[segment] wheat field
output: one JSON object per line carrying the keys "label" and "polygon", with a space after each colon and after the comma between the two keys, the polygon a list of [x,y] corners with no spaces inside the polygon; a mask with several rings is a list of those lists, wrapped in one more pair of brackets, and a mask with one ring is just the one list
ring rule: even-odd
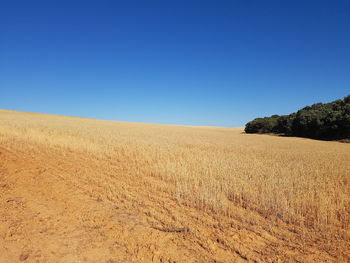
{"label": "wheat field", "polygon": [[[336,262],[349,260],[350,206],[350,144],[345,143],[266,135],[245,134],[241,128],[199,127],[120,122],[0,110],[0,147],[21,157],[34,160],[39,156],[44,156],[58,167],[65,167],[58,176],[78,189],[78,184],[85,194],[112,204],[123,203],[123,199],[128,200],[130,209],[139,211],[148,205],[148,209],[145,213],[149,224],[156,224],[157,220],[168,226],[168,235],[179,231],[182,236],[191,231],[197,239],[202,226],[187,222],[183,210],[197,215],[192,218],[214,216],[217,224],[221,225],[225,233],[225,223],[234,220],[243,226],[259,227],[274,238],[287,229],[293,229],[294,237],[285,234],[289,242],[300,243],[300,250],[291,255],[286,252],[286,246],[279,246],[274,255],[266,244],[263,257],[252,251],[248,254],[249,242],[242,242],[247,248],[229,249],[236,244],[218,233],[208,235],[207,240],[216,240],[221,250],[213,249],[209,241],[203,241],[201,247],[207,247],[206,261],[188,259],[180,262],[234,262],[234,250],[242,261],[270,262],[303,261],[320,261]],[[174,211],[170,208],[165,212],[156,212],[149,200],[155,200],[159,197],[171,200]],[[124,262],[167,262],[164,258],[172,253],[163,251],[159,257],[143,255],[144,260],[127,258]],[[316,253],[303,250],[308,246],[326,256],[317,258]],[[166,213],[174,214],[168,223],[160,219]],[[124,252],[138,257],[142,252]],[[138,197],[142,191],[147,191],[143,198]],[[167,202],[157,202],[166,208]],[[7,178],[2,170],[2,181]],[[134,184],[140,187],[133,191]],[[318,243],[314,240],[324,240]]]}

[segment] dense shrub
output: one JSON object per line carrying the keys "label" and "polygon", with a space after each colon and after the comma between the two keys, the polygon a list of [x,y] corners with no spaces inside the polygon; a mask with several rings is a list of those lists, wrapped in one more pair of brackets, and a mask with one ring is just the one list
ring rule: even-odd
{"label": "dense shrub", "polygon": [[274,132],[274,128],[277,127],[278,123],[278,120],[279,116],[278,115],[274,115],[270,117],[260,118],[255,119],[247,124],[245,128],[245,132],[250,133],[269,133]]}
{"label": "dense shrub", "polygon": [[330,103],[318,103],[303,108],[295,113],[288,115],[278,116],[280,115],[274,115],[270,117],[261,118],[257,118],[247,123],[245,129],[245,133],[278,133],[287,135],[329,140],[350,138],[350,94],[342,100],[337,100]]}

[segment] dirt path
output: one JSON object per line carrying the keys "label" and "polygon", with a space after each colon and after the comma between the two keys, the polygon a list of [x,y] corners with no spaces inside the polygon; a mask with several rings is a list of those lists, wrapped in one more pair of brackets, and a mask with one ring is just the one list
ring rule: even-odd
{"label": "dirt path", "polygon": [[[237,215],[230,218],[183,205],[161,189],[173,187],[154,177],[137,178],[133,175],[118,170],[118,166],[106,160],[88,159],[82,154],[77,152],[62,153],[54,149],[49,150],[37,148],[31,152],[1,147],[0,152],[0,262],[130,262],[312,262],[336,262],[348,260],[344,251],[350,248],[342,243],[330,243],[319,238],[316,243],[315,238],[299,234],[297,228],[281,224],[275,225],[258,215],[237,207]],[[154,184],[158,187],[146,187]]]}

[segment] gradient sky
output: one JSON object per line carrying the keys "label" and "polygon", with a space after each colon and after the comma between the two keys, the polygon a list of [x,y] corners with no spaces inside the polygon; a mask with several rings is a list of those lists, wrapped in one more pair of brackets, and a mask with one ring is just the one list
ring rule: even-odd
{"label": "gradient sky", "polygon": [[271,1],[263,0],[219,1],[156,1],[150,0],[146,1],[51,1],[8,1],[0,0],[0,108],[8,109],[126,121],[215,126],[242,126],[252,118],[276,114],[288,114],[304,106],[317,102],[326,102],[341,98],[350,93],[350,1]]}

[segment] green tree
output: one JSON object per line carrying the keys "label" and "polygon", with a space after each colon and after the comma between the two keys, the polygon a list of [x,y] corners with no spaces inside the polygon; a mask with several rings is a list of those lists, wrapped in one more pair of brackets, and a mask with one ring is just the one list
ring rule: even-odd
{"label": "green tree", "polygon": [[257,118],[247,123],[245,128],[245,132],[250,133],[276,133],[294,136],[306,137],[318,139],[324,139],[329,140],[350,138],[350,94],[342,100],[337,100],[330,103],[317,103],[310,106],[307,106],[295,113],[288,115],[279,116],[277,115],[272,115],[271,117]]}

